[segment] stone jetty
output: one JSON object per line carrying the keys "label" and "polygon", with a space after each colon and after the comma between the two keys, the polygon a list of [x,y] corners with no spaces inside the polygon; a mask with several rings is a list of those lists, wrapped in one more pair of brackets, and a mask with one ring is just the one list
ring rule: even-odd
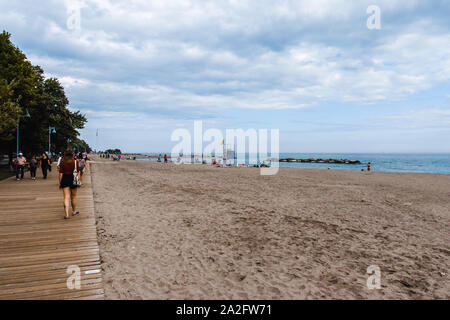
{"label": "stone jetty", "polygon": [[287,162],[308,163],[317,163],[336,164],[360,164],[362,163],[358,160],[338,159],[318,159],[314,158],[304,159],[284,158],[286,159],[281,159],[278,161],[283,162]]}

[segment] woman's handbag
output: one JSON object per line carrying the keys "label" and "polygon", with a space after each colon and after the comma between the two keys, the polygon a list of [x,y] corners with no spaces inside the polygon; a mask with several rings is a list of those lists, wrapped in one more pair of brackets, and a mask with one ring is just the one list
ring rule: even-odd
{"label": "woman's handbag", "polygon": [[82,183],[79,178],[77,172],[77,162],[79,161],[75,160],[74,166],[73,179],[73,185],[78,186],[76,187],[80,187],[82,184]]}

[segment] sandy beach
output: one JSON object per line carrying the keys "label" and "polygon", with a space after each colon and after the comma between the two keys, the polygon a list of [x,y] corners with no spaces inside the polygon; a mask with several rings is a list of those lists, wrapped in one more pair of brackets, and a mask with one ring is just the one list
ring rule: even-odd
{"label": "sandy beach", "polygon": [[[133,161],[116,162],[97,160],[91,163],[98,234],[104,277],[106,298],[111,299],[425,299],[450,299],[450,175],[345,171],[333,170],[284,169],[274,176],[260,176],[258,168],[217,168],[205,165],[180,165]],[[367,268],[377,264],[381,270],[381,290],[367,289]]]}

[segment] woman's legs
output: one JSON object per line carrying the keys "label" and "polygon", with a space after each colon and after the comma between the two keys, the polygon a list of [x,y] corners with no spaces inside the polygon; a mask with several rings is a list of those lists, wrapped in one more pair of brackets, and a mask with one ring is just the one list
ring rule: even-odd
{"label": "woman's legs", "polygon": [[67,188],[63,188],[64,201],[65,217],[68,218],[69,218],[69,210],[71,199],[71,192],[70,187],[65,187]]}
{"label": "woman's legs", "polygon": [[70,189],[71,194],[70,195],[72,207],[72,214],[76,213],[76,207],[77,201],[76,203],[77,188],[72,188],[74,189]]}

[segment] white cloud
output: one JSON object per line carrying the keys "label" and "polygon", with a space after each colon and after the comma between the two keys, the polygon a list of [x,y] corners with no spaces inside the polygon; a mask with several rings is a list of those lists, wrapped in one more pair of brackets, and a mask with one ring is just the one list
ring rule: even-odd
{"label": "white cloud", "polygon": [[386,116],[385,115],[384,119],[388,120],[398,127],[402,127],[407,129],[430,128],[428,127],[439,128],[450,128],[450,109],[429,108],[427,109],[414,110],[406,113],[394,115]]}
{"label": "white cloud", "polygon": [[[133,115],[154,114],[173,119],[220,115],[236,110],[289,110],[317,106],[327,103],[365,105],[396,101],[406,101],[413,95],[433,88],[450,80],[450,32],[445,10],[431,9],[424,1],[377,0],[376,4],[381,7],[382,30],[370,31],[366,28],[366,7],[374,1],[321,0],[247,1],[183,0],[161,1],[134,0],[128,1],[104,0],[84,0],[81,12],[81,30],[77,33],[67,29],[67,7],[74,2],[53,0],[38,3],[30,0],[0,3],[0,26],[13,33],[13,39],[25,51],[32,62],[41,65],[48,74],[58,77],[66,88],[72,104],[90,112],[90,117],[117,119],[116,125],[132,118],[118,112],[118,108]],[[435,117],[430,122],[439,120]]]}
{"label": "white cloud", "polygon": [[64,76],[58,78],[61,83],[65,88],[78,87],[84,87],[90,85],[91,83],[89,80],[85,79],[74,78],[72,77],[66,76],[65,78]]}
{"label": "white cloud", "polygon": [[[190,83],[199,90],[214,87],[227,89],[222,83],[241,83],[236,99],[245,99],[241,104],[228,99],[229,107],[268,108],[268,103],[250,104],[257,94],[274,102],[274,108],[288,108],[319,103],[323,100],[365,103],[403,98],[450,78],[450,32],[430,33],[426,31],[430,21],[418,21],[419,27],[402,26],[393,34],[387,33],[371,45],[363,46],[318,39],[303,40],[300,31],[309,24],[327,32],[348,22],[349,26],[357,26],[354,21],[366,17],[364,8],[369,1],[355,3],[343,0],[327,1],[224,1],[131,1],[127,2],[100,0],[82,1],[82,30],[79,34],[67,29],[65,22],[67,12],[62,10],[60,20],[46,20],[42,40],[49,45],[48,49],[63,53],[66,57],[60,62],[33,52],[31,59],[63,77],[69,85],[81,85],[70,79],[87,79],[80,84],[97,81],[104,82],[134,83],[170,86],[174,92],[183,91],[179,83]],[[293,31],[294,38],[276,50],[266,45],[263,32]],[[401,13],[418,5],[416,0],[405,5],[402,1],[378,1],[382,11]],[[192,92],[193,102],[210,101],[221,95],[214,93],[206,100],[204,91],[201,98]],[[155,71],[165,76],[172,75],[172,83],[168,85],[160,75],[151,76]],[[234,47],[233,38],[238,41],[249,40],[240,47]],[[232,86],[224,95],[235,95]],[[45,20],[43,16],[38,16],[41,22]],[[278,94],[270,98],[270,92]],[[263,38],[255,43],[255,38]]]}

